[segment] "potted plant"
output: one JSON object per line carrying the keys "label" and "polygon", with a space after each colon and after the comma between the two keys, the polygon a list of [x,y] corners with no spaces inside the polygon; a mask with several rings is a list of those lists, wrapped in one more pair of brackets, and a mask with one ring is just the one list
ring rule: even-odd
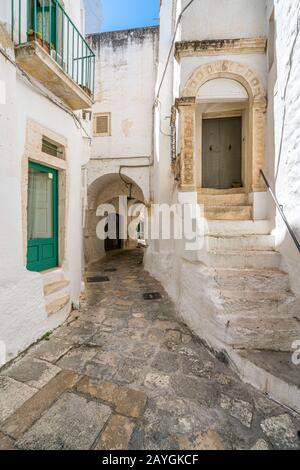
{"label": "potted plant", "polygon": [[85,85],[83,85],[81,84],[80,86],[86,94],[88,94],[91,98],[92,94],[92,93],[89,87]]}
{"label": "potted plant", "polygon": [[30,42],[34,41],[38,42],[40,46],[44,48],[44,50],[48,53],[50,53],[50,46],[48,42],[49,41],[44,40],[44,45],[43,42],[43,37],[41,32],[39,31],[35,33],[33,29],[30,29],[27,34],[28,36],[28,41]]}

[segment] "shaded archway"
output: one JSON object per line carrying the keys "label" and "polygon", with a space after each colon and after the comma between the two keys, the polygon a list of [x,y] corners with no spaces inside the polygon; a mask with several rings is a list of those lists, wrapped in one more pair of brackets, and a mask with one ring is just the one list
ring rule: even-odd
{"label": "shaded archway", "polygon": [[[105,227],[107,223],[109,211],[102,216],[97,215],[97,209],[104,204],[112,207],[123,230],[127,231],[127,226],[124,225],[128,223],[127,217],[124,217],[124,207],[120,207],[120,204],[129,204],[133,202],[139,202],[144,203],[144,196],[143,192],[133,179],[126,176],[121,178],[119,174],[115,173],[111,173],[102,176],[95,180],[88,188],[87,203],[84,232],[84,256],[86,265],[97,261],[104,257],[109,247],[119,249],[124,249],[133,247],[134,243],[131,243],[130,240],[120,239],[118,235],[114,242],[110,243],[104,239],[100,239],[97,235],[97,226],[102,220]],[[123,197],[121,201],[120,197]]]}
{"label": "shaded archway", "polygon": [[208,82],[212,80],[221,78],[233,80],[241,84],[247,92],[249,100],[248,119],[248,139],[247,188],[248,192],[265,191],[260,176],[260,169],[264,167],[265,157],[265,125],[266,103],[265,92],[260,80],[254,72],[246,65],[227,60],[222,61],[217,61],[205,64],[197,68],[188,80],[182,92],[182,98],[177,99],[177,105],[180,111],[181,121],[181,151],[180,158],[181,178],[180,176],[182,190],[195,190],[197,186],[195,172],[196,124],[196,98],[200,88]]}

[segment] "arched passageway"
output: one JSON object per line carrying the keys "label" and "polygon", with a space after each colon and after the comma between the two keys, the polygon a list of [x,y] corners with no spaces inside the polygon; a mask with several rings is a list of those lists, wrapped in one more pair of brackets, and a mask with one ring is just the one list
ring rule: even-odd
{"label": "arched passageway", "polygon": [[106,253],[122,249],[127,249],[136,247],[136,241],[139,236],[139,232],[140,228],[138,222],[136,229],[136,240],[128,237],[128,226],[132,222],[132,218],[128,215],[128,211],[133,204],[144,204],[144,195],[142,190],[133,179],[114,173],[101,176],[88,187],[88,206],[85,219],[84,238],[84,248],[85,264],[88,265],[103,258]]}

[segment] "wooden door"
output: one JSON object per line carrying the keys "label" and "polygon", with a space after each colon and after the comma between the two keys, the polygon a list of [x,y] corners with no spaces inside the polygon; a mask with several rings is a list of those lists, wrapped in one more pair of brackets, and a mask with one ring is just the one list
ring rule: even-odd
{"label": "wooden door", "polygon": [[241,143],[242,139],[242,121],[241,117],[235,117],[232,118],[204,119],[202,125],[202,187],[206,188],[225,189],[231,188],[234,183],[241,182],[242,152],[242,147]]}
{"label": "wooden door", "polygon": [[28,241],[27,252],[27,269],[33,271],[41,271],[56,267],[58,266],[58,174],[57,170],[30,161],[29,166],[28,191],[27,224]]}

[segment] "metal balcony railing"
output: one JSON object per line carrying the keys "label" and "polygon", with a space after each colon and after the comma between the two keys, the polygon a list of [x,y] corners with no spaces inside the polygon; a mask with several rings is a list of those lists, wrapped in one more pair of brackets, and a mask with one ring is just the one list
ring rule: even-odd
{"label": "metal balcony railing", "polygon": [[11,9],[9,21],[11,25],[11,37],[16,46],[24,45],[33,41],[39,44],[88,95],[93,99],[94,93],[94,89],[95,55],[87,42],[58,0],[7,0],[11,2]]}

